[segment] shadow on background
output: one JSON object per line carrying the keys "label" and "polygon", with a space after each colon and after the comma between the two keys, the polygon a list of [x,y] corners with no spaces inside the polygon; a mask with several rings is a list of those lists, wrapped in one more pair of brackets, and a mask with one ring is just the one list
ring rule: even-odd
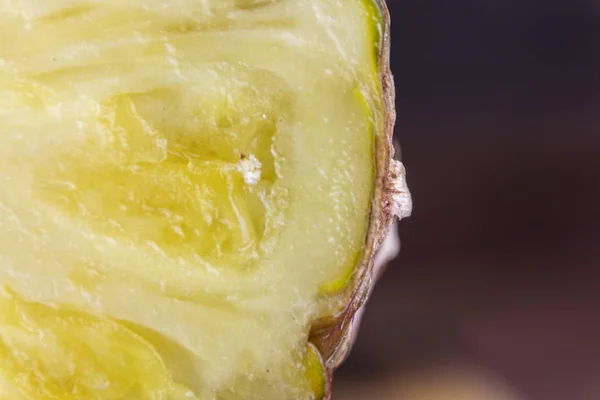
{"label": "shadow on background", "polygon": [[[399,225],[403,248],[378,285],[367,310],[359,340],[348,362],[338,371],[335,399],[468,400],[461,394],[430,394],[420,398],[416,391],[407,394],[394,386],[431,374],[431,386],[446,380],[456,364],[485,370],[529,400],[600,400],[600,165],[600,0],[401,0],[389,2],[393,20],[392,63],[397,83],[398,135],[415,203],[414,216]],[[472,398],[479,400],[509,399],[479,394]]]}

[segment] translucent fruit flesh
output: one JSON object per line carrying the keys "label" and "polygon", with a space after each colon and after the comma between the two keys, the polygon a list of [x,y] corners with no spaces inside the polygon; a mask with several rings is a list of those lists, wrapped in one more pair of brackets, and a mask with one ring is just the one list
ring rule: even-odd
{"label": "translucent fruit flesh", "polygon": [[373,141],[382,131],[382,110],[374,53],[375,8],[367,1],[307,0],[179,0],[168,2],[153,0],[23,0],[0,2],[0,244],[0,399],[169,399],[307,399],[323,397],[324,372],[319,352],[306,341],[313,321],[339,311],[345,297],[343,290],[361,253],[368,224],[374,180]]}

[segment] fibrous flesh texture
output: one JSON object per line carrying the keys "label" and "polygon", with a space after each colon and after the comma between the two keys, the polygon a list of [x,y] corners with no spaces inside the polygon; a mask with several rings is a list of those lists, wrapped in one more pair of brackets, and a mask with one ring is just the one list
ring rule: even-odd
{"label": "fibrous flesh texture", "polygon": [[320,353],[308,341],[313,322],[340,312],[348,296],[347,286],[362,254],[369,225],[376,173],[374,143],[384,130],[383,102],[376,57],[381,27],[377,7],[368,1],[312,0],[0,0],[0,363],[0,398],[13,400],[88,399],[223,399],[307,399],[323,397],[325,377]]}

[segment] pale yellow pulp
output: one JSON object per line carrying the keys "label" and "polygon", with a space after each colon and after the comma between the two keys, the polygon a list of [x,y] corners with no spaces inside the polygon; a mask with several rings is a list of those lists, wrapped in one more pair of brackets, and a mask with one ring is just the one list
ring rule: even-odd
{"label": "pale yellow pulp", "polygon": [[374,58],[373,6],[361,0],[169,0],[0,0],[0,311],[0,400],[159,399],[309,399],[318,396],[314,350],[306,345],[310,322],[338,309],[340,289],[362,250],[367,228],[374,177],[373,143],[382,125],[380,91]]}

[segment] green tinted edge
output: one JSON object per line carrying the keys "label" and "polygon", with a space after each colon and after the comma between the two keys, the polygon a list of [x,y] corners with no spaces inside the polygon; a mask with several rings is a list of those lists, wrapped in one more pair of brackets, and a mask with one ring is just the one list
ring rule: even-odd
{"label": "green tinted edge", "polygon": [[366,12],[368,16],[369,32],[374,50],[374,63],[377,68],[378,65],[378,61],[381,50],[384,25],[384,17],[377,0],[362,0]]}
{"label": "green tinted edge", "polygon": [[305,369],[306,378],[312,395],[312,400],[321,400],[325,398],[327,391],[327,374],[320,354],[316,347],[312,343],[308,343],[306,347],[306,351],[303,364]]}
{"label": "green tinted edge", "polygon": [[[368,28],[368,32],[373,49],[372,60],[371,74],[379,79],[379,61],[381,53],[384,24],[384,19],[382,11],[376,0],[361,0],[366,14]],[[320,294],[330,294],[340,292],[349,285],[355,272],[356,266],[363,254],[360,250],[352,260],[350,265],[346,268],[340,276],[320,286],[319,291]],[[373,120],[373,113],[370,102],[358,85],[354,90],[354,95],[360,103],[366,114]],[[375,147],[376,126],[372,126],[370,133],[373,139],[372,147]],[[378,85],[377,90],[381,93],[382,87]],[[378,122],[374,121],[374,125]]]}
{"label": "green tinted edge", "polygon": [[[338,277],[321,285],[319,288],[319,294],[327,294],[338,293],[347,287],[353,278],[356,267],[362,256],[363,251],[361,250],[354,255],[348,265]],[[367,118],[373,120],[373,114],[371,106],[368,99],[363,91],[358,86],[353,89],[352,93],[355,99],[361,106]],[[375,138],[374,125],[371,125],[370,134],[373,139],[371,142],[371,152],[375,147]],[[374,181],[376,172],[373,166],[373,179]],[[367,232],[366,230],[363,235],[366,236]],[[371,196],[374,193],[370,193]]]}

